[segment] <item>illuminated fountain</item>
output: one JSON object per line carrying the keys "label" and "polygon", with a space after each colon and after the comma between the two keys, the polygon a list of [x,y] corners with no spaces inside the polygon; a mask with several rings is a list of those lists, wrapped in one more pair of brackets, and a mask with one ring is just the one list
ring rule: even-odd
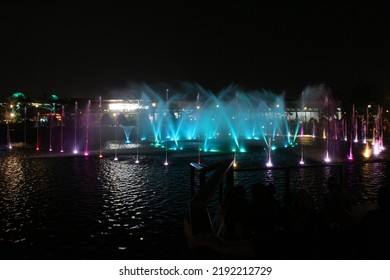
{"label": "illuminated fountain", "polygon": [[61,137],[60,135],[61,139],[61,148],[60,152],[63,153],[64,151],[64,142],[63,144],[64,136],[64,123],[65,113],[65,109],[63,105],[62,104],[61,119]]}
{"label": "illuminated fountain", "polygon": [[[196,95],[184,94],[177,92],[168,97],[168,90],[163,94],[146,86],[142,88],[137,107],[125,109],[136,115],[135,123],[119,124],[125,136],[125,143],[131,143],[130,135],[132,130],[136,128],[137,163],[139,146],[144,146],[150,142],[155,149],[164,149],[160,152],[165,155],[164,165],[168,164],[168,152],[178,151],[191,149],[197,157],[197,163],[201,164],[201,155],[216,153],[231,153],[234,158],[234,166],[238,164],[239,154],[251,152],[264,153],[264,164],[272,166],[272,153],[279,153],[279,149],[297,150],[298,164],[305,164],[305,157],[310,156],[310,160],[322,161],[318,158],[322,152],[324,162],[341,161],[346,158],[353,160],[353,146],[360,144],[356,142],[359,123],[353,109],[351,120],[346,119],[342,114],[328,88],[322,86],[308,87],[302,92],[301,108],[295,112],[287,111],[283,95],[277,95],[267,91],[244,92],[234,87],[230,87],[217,94],[204,90],[198,86],[188,87],[183,91],[196,93]],[[375,134],[376,141],[380,140],[379,134]],[[323,139],[317,135],[320,131],[323,135]],[[313,110],[314,106],[320,106],[317,111]],[[378,126],[382,120],[378,119]],[[345,142],[350,146],[346,147]]]}
{"label": "illuminated fountain", "polygon": [[[294,154],[297,159],[297,164],[303,164],[315,161],[341,161],[346,159],[353,160],[356,153],[372,146],[373,154],[366,151],[365,155],[376,155],[383,149],[382,110],[379,106],[374,123],[363,122],[356,114],[353,106],[351,116],[341,113],[329,90],[325,86],[308,87],[302,92],[301,99],[292,104],[299,104],[287,108],[283,93],[278,95],[268,91],[255,91],[247,92],[233,86],[227,88],[217,94],[206,90],[196,85],[185,85],[183,92],[172,90],[154,90],[147,86],[141,87],[135,99],[127,100],[104,101],[104,107],[100,97],[95,103],[89,99],[85,106],[74,102],[74,106],[67,107],[71,111],[74,107],[74,118],[65,118],[65,109],[62,105],[61,122],[54,122],[55,108],[51,111],[48,130],[43,129],[43,133],[50,133],[48,149],[52,148],[52,139],[60,142],[61,153],[71,149],[75,155],[82,148],[84,155],[89,155],[94,149],[100,158],[105,150],[115,152],[114,160],[118,160],[118,151],[125,153],[135,153],[134,162],[139,163],[140,150],[161,155],[163,164],[168,165],[170,155],[181,151],[188,156],[193,154],[199,165],[202,157],[214,154],[230,154],[234,159],[234,165],[238,166],[243,154],[257,154],[260,158],[259,163],[268,166],[278,164],[276,155],[280,153]],[[365,146],[360,144],[368,142],[368,125],[373,126],[372,143]],[[37,150],[41,149],[38,140],[40,115],[37,111]],[[361,143],[358,138],[359,125],[362,132]],[[52,137],[55,131],[60,132],[60,137]],[[71,136],[74,136],[73,149],[65,146],[72,146]]]}
{"label": "illuminated fountain", "polygon": [[91,102],[92,101],[88,100],[85,117],[86,129],[85,144],[84,155],[87,156],[89,155],[89,135],[90,117],[90,112]]}
{"label": "illuminated fountain", "polygon": [[35,123],[36,129],[36,151],[39,151],[40,150],[39,139],[39,132],[40,116],[40,112],[37,112],[36,121],[36,125]]}
{"label": "illuminated fountain", "polygon": [[135,126],[123,125],[118,125],[122,128],[125,135],[125,142],[126,144],[130,144],[131,143],[130,138],[131,131],[132,131]]}
{"label": "illuminated fountain", "polygon": [[77,101],[75,101],[74,110],[74,140],[73,153],[76,154],[78,153],[77,140],[77,120],[78,110],[78,106]]}
{"label": "illuminated fountain", "polygon": [[103,158],[102,147],[102,121],[101,123],[102,115],[102,105],[101,98],[99,95],[99,120],[100,118],[99,125],[99,158]]}
{"label": "illuminated fountain", "polygon": [[254,92],[250,93],[234,92],[226,90],[218,96],[206,91],[200,92],[195,100],[179,111],[175,109],[175,103],[179,101],[180,96],[174,96],[164,101],[161,96],[152,92],[144,92],[141,98],[145,104],[151,104],[147,108],[147,114],[149,126],[142,131],[142,138],[147,139],[152,137],[156,146],[163,145],[171,150],[179,150],[183,148],[182,143],[186,141],[198,141],[198,151],[207,152],[214,152],[224,150],[232,152],[246,152],[246,144],[249,140],[261,142],[264,146],[268,146],[269,138],[280,137],[287,141],[283,98],[267,92]]}

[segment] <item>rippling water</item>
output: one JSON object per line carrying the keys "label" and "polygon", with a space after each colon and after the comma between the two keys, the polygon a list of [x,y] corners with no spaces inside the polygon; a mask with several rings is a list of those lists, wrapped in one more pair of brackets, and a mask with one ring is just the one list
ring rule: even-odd
{"label": "rippling water", "polygon": [[[187,249],[183,234],[183,218],[187,210],[190,196],[189,162],[196,161],[196,155],[176,157],[170,157],[170,166],[163,166],[164,155],[155,155],[141,156],[141,164],[134,164],[134,155],[121,156],[117,162],[111,157],[100,159],[95,157],[52,155],[37,157],[35,152],[21,149],[0,150],[0,240],[1,250],[0,255],[4,259],[169,259],[192,258],[191,252]],[[352,200],[356,203],[374,200],[377,189],[385,181],[385,165],[380,163],[346,166],[345,177]],[[320,170],[302,169],[291,170],[290,181],[292,190],[304,185],[311,191],[320,208],[322,195],[325,191],[326,179],[339,171],[328,165]],[[249,187],[255,181],[273,182],[277,188],[277,195],[280,200],[284,189],[285,179],[283,170],[250,172],[235,172],[235,182]],[[263,160],[264,155],[241,155],[239,159],[250,165]],[[204,163],[216,162],[227,155],[203,158]]]}
{"label": "rippling water", "polygon": [[147,161],[139,165],[133,164],[134,160],[127,159],[115,161],[110,158],[100,160],[95,157],[65,157],[35,158],[21,151],[3,152],[0,162],[2,173],[0,180],[0,208],[1,226],[0,241],[4,249],[1,253],[4,258],[77,258],[163,258],[186,253],[183,249],[182,222],[190,194],[188,184],[189,166],[176,163],[166,167],[161,164],[163,158],[149,155]]}

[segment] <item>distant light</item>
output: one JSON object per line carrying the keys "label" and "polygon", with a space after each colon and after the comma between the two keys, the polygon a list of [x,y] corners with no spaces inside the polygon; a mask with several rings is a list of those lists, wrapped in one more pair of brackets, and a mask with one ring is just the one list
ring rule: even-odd
{"label": "distant light", "polygon": [[133,111],[139,109],[139,107],[140,107],[138,103],[112,103],[110,104],[109,105],[109,110],[112,111]]}

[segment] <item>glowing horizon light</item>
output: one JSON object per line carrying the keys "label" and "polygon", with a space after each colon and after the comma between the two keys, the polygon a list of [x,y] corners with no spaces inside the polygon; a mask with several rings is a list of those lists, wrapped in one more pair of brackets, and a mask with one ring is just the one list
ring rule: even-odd
{"label": "glowing horizon light", "polygon": [[65,151],[62,149],[59,151],[62,153]]}
{"label": "glowing horizon light", "polygon": [[117,161],[118,159],[119,158],[115,156],[114,159],[114,161]]}
{"label": "glowing horizon light", "polygon": [[168,166],[168,162],[166,160],[164,163],[164,166]]}
{"label": "glowing horizon light", "polygon": [[101,154],[100,153],[99,158],[103,158],[103,155]]}
{"label": "glowing horizon light", "polygon": [[302,160],[301,159],[299,163],[302,165],[304,164],[304,161]]}
{"label": "glowing horizon light", "polygon": [[267,167],[272,167],[273,165],[271,161],[268,161],[266,164]]}
{"label": "glowing horizon light", "polygon": [[137,165],[139,162],[138,158],[135,162]]}
{"label": "glowing horizon light", "polygon": [[77,154],[78,152],[75,148],[73,151],[74,154]]}
{"label": "glowing horizon light", "polygon": [[88,152],[84,152],[84,156],[88,156],[90,154]]}

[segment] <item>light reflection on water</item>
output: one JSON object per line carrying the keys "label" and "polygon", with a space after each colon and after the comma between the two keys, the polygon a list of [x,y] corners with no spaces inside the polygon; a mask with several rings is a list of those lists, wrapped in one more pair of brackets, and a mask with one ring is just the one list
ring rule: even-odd
{"label": "light reflection on water", "polygon": [[[34,153],[20,150],[1,153],[0,162],[1,173],[0,180],[0,244],[4,249],[0,254],[1,258],[32,259],[66,258],[75,259],[135,259],[192,258],[191,253],[186,248],[182,229],[184,216],[187,210],[190,195],[189,162],[196,161],[196,156],[171,158],[169,167],[163,165],[164,155],[151,155],[142,157],[141,164],[134,164],[133,156],[123,156],[118,162],[110,158],[99,159],[95,157],[61,157],[33,158]],[[347,165],[345,172],[351,198],[357,203],[374,200],[377,189],[385,180],[385,167],[383,163],[375,163],[356,166]],[[312,194],[319,208],[321,207],[323,193],[327,191],[326,186],[327,179],[340,171],[328,165],[320,170],[298,168],[290,171],[290,187],[293,192],[300,187],[306,187]],[[247,189],[255,182],[273,183],[277,190],[277,198],[282,200],[285,183],[284,170],[264,171],[252,172],[235,172],[235,183],[244,185]],[[263,161],[264,155],[247,155],[247,164]],[[219,161],[227,156],[221,155],[202,159],[205,164]]]}

